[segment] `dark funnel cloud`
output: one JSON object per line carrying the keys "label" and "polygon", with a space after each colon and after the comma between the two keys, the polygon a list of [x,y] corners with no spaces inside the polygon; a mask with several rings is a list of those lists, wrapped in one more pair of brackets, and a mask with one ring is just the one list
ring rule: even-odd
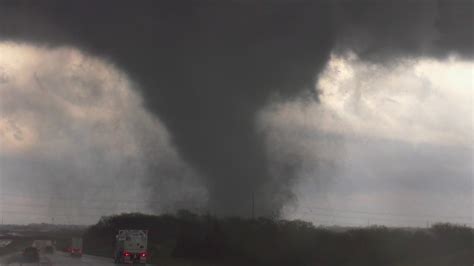
{"label": "dark funnel cloud", "polygon": [[[256,129],[256,115],[272,99],[284,100],[308,94],[303,91],[314,91],[314,84],[318,74],[325,65],[332,51],[351,50],[377,58],[388,54],[403,55],[441,55],[452,51],[472,55],[472,34],[462,28],[450,29],[472,20],[472,14],[458,9],[472,6],[472,2],[378,1],[119,1],[59,1],[0,1],[0,39],[32,42],[51,46],[73,45],[116,64],[138,83],[146,103],[146,107],[164,122],[180,155],[201,174],[209,192],[209,210],[219,215],[250,215],[251,198],[254,193],[258,215],[278,214],[283,204],[292,198],[293,163],[278,168],[285,169],[284,180],[277,181],[269,168],[263,138]],[[310,94],[316,101],[318,94]],[[153,177],[148,181],[153,186]]]}

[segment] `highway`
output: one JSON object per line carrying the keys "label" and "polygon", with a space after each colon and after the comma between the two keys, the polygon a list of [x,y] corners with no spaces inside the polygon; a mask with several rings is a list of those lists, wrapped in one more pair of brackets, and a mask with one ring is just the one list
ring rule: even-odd
{"label": "highway", "polygon": [[40,254],[40,261],[37,263],[22,263],[22,255],[19,253],[4,257],[0,258],[0,265],[3,266],[51,266],[58,265],[65,266],[69,265],[74,266],[107,266],[116,265],[111,258],[105,258],[87,255],[83,255],[82,257],[71,257],[69,254],[61,252],[56,252],[53,254]]}

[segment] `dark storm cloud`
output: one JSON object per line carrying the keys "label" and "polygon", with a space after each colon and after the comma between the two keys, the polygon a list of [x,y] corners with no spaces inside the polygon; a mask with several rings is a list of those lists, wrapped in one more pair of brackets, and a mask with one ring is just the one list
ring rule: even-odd
{"label": "dark storm cloud", "polygon": [[474,1],[469,0],[407,1],[347,1],[341,0],[337,6],[338,34],[338,48],[352,50],[365,59],[376,60],[382,60],[391,59],[402,56],[429,56],[444,57],[452,53],[457,53],[465,57],[473,57],[473,35],[472,31],[473,19],[473,7]]}
{"label": "dark storm cloud", "polygon": [[251,192],[259,195],[259,204],[262,214],[278,211],[291,196],[294,165],[285,166],[284,180],[273,182],[274,177],[268,170],[263,138],[256,129],[256,115],[273,95],[280,99],[297,96],[306,89],[312,89],[317,75],[327,61],[332,50],[354,50],[366,58],[383,58],[394,55],[427,55],[442,56],[454,51],[465,56],[472,56],[472,13],[464,11],[472,7],[472,1],[445,1],[439,2],[417,1],[254,1],[139,1],[2,1],[0,7],[0,38],[29,41],[51,45],[69,44],[110,60],[126,72],[139,84],[148,109],[159,116],[169,130],[178,152],[204,177],[210,195],[210,208],[219,214],[249,214]]}

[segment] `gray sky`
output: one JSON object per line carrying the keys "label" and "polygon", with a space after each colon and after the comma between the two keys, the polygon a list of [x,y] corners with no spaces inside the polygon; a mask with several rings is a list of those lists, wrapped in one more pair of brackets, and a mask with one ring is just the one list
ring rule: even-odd
{"label": "gray sky", "polygon": [[[0,95],[0,135],[1,139],[0,164],[4,205],[5,222],[48,221],[54,216],[57,222],[93,222],[102,214],[109,214],[122,211],[163,211],[182,202],[195,202],[196,206],[186,205],[182,207],[197,207],[206,199],[206,192],[196,181],[195,174],[181,161],[170,143],[168,134],[160,121],[143,108],[141,97],[135,90],[125,74],[107,62],[86,55],[71,46],[53,49],[3,41],[0,45],[2,53],[0,60],[2,81]],[[147,205],[148,193],[146,181],[150,171],[159,179],[160,187],[155,189],[160,192],[154,209]]]}
{"label": "gray sky", "polygon": [[355,225],[374,223],[394,225],[422,225],[438,221],[472,224],[473,96],[472,0],[409,1],[254,1],[142,1],[138,4],[119,0],[94,2],[93,9],[87,1],[48,0],[37,2],[0,0],[0,164],[2,212],[6,223],[22,223],[54,220],[61,223],[94,223],[100,215],[128,211],[159,213],[183,208],[220,215],[251,216],[251,194],[255,194],[257,215],[305,219],[317,223]]}

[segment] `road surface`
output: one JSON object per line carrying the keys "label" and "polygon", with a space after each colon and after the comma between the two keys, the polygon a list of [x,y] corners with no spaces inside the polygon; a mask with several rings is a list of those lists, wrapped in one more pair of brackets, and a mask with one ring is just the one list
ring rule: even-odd
{"label": "road surface", "polygon": [[108,266],[119,265],[114,263],[112,259],[93,256],[88,255],[84,255],[81,257],[71,257],[69,254],[61,252],[56,252],[53,254],[40,254],[40,259],[39,263],[21,263],[22,257],[20,253],[14,254],[6,257],[0,258],[0,265],[3,266],[40,266],[69,266],[67,265],[76,266]]}

